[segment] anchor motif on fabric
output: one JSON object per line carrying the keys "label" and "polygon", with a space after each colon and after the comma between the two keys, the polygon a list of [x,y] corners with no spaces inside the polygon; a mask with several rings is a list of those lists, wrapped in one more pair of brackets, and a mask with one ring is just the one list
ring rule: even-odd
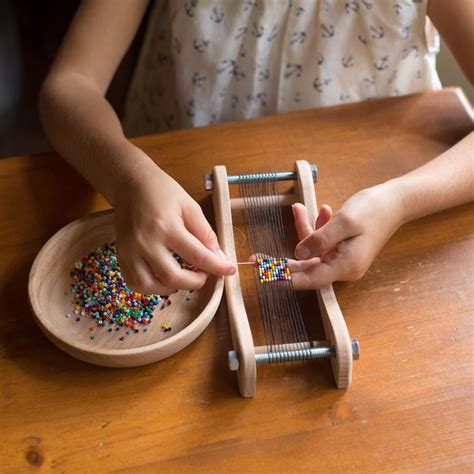
{"label": "anchor motif on fabric", "polygon": [[410,26],[406,26],[402,28],[402,36],[404,39],[408,39],[410,35]]}
{"label": "anchor motif on fabric", "polygon": [[227,59],[222,61],[223,66],[222,67],[217,69],[217,72],[220,74],[226,71],[227,71],[234,77],[238,80],[241,78],[245,77],[245,73],[241,71],[240,70],[235,60],[229,59]]}
{"label": "anchor motif on fabric", "polygon": [[318,92],[323,93],[324,87],[326,87],[330,84],[331,80],[332,79],[328,78],[323,80],[322,79],[318,77],[314,79],[313,86]]}
{"label": "anchor motif on fabric", "polygon": [[355,1],[349,1],[351,2],[346,2],[345,7],[345,9],[346,13],[357,12],[359,8],[359,4]]}
{"label": "anchor motif on fabric", "polygon": [[324,56],[322,54],[318,53],[316,57],[316,60],[318,65],[322,65],[324,62]]}
{"label": "anchor motif on fabric", "polygon": [[366,7],[367,10],[370,10],[373,6],[373,4],[368,0],[361,0],[362,4]]}
{"label": "anchor motif on fabric", "polygon": [[237,31],[237,35],[235,37],[236,40],[242,38],[240,37],[244,36],[247,31],[247,27],[240,27]]}
{"label": "anchor motif on fabric", "polygon": [[382,26],[378,27],[378,28],[375,26],[371,26],[369,29],[372,38],[375,39],[380,39],[384,37],[384,30]]}
{"label": "anchor motif on fabric", "polygon": [[276,24],[272,29],[268,37],[267,36],[267,41],[270,42],[275,38],[277,37],[277,34],[278,28]]}
{"label": "anchor motif on fabric", "polygon": [[263,36],[264,30],[264,26],[259,26],[255,21],[253,24],[253,28],[251,32],[254,37],[259,38],[262,36]]}
{"label": "anchor motif on fabric", "polygon": [[265,92],[261,92],[254,95],[249,95],[247,96],[247,100],[258,104],[263,107],[266,107],[267,104],[266,99],[267,94]]}
{"label": "anchor motif on fabric", "polygon": [[300,64],[286,64],[286,70],[284,74],[284,78],[287,79],[292,76],[299,77],[301,76],[302,70],[302,65]]}
{"label": "anchor motif on fabric", "polygon": [[358,36],[359,41],[363,44],[366,45],[367,45],[367,40],[365,38],[364,39],[360,33]]}
{"label": "anchor motif on fabric", "polygon": [[302,31],[298,32],[294,32],[291,37],[290,40],[290,44],[293,45],[297,43],[302,44],[304,43],[306,35],[306,33]]}
{"label": "anchor motif on fabric", "polygon": [[382,71],[388,68],[389,67],[388,62],[388,57],[389,56],[385,55],[375,63],[374,62],[374,66],[378,71]]}
{"label": "anchor motif on fabric", "polygon": [[185,2],[184,7],[186,14],[191,17],[194,17],[195,9],[196,9],[198,0],[190,0],[190,2]]}
{"label": "anchor motif on fabric", "polygon": [[333,37],[335,33],[335,29],[333,25],[330,25],[328,26],[324,24],[321,24],[322,36],[324,38],[326,38]]}
{"label": "anchor motif on fabric", "polygon": [[201,75],[197,72],[195,73],[194,73],[192,77],[192,81],[193,85],[200,88],[207,79],[206,76]]}
{"label": "anchor motif on fabric", "polygon": [[365,84],[365,85],[367,88],[373,86],[375,83],[375,79],[373,78],[367,78],[367,77],[363,79],[363,81]]}
{"label": "anchor motif on fabric", "polygon": [[299,6],[296,10],[296,16],[299,16],[306,11],[305,10],[304,8],[300,6],[300,8]]}
{"label": "anchor motif on fabric", "polygon": [[213,22],[218,23],[219,23],[223,20],[224,16],[224,13],[221,9],[220,13],[217,8],[218,7],[214,7],[210,16],[210,18]]}
{"label": "anchor motif on fabric", "polygon": [[257,2],[253,0],[244,0],[244,11],[248,11],[249,9],[257,6]]}
{"label": "anchor motif on fabric", "polygon": [[396,3],[393,7],[396,14],[399,15],[400,15],[401,9],[402,11],[402,6],[400,4]]}
{"label": "anchor motif on fabric", "polygon": [[404,49],[402,52],[401,58],[404,59],[406,59],[410,54],[410,53],[414,52],[414,56],[417,57],[419,56],[419,49],[417,45],[412,45],[409,47]]}
{"label": "anchor motif on fabric", "polygon": [[235,109],[239,102],[239,100],[238,96],[234,95],[233,95],[231,99],[231,105],[232,109]]}
{"label": "anchor motif on fabric", "polygon": [[263,71],[259,71],[258,75],[259,81],[263,81],[269,79],[270,75],[269,69],[268,68]]}
{"label": "anchor motif on fabric", "polygon": [[239,47],[238,55],[241,57],[245,57],[246,53],[246,50],[244,48],[244,43],[241,43]]}
{"label": "anchor motif on fabric", "polygon": [[349,56],[347,57],[343,57],[341,61],[344,68],[350,68],[354,66],[353,56]]}
{"label": "anchor motif on fabric", "polygon": [[198,40],[193,40],[193,48],[200,53],[204,53],[207,48],[209,44],[209,40],[204,40],[204,39],[200,42],[196,41]]}

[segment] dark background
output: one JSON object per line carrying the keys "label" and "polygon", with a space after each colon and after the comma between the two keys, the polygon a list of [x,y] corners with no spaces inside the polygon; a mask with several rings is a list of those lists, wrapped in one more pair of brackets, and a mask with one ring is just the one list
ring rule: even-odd
{"label": "dark background", "polygon": [[[56,53],[79,4],[80,0],[0,0],[0,157],[46,151],[52,149],[41,129],[37,108],[38,93],[42,82]],[[135,39],[114,78],[107,96],[114,108],[120,116],[130,81],[143,37],[145,19]]]}

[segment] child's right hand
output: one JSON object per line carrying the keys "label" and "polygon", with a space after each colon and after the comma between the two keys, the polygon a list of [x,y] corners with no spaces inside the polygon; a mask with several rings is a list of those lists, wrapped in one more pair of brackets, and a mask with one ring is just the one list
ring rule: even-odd
{"label": "child's right hand", "polygon": [[[120,267],[128,286],[135,291],[145,294],[168,294],[177,289],[199,289],[205,284],[208,274],[223,276],[235,274],[235,265],[229,262],[220,249],[216,235],[207,221],[200,207],[184,190],[178,183],[153,164],[153,168],[139,176],[135,176],[117,191],[114,201],[117,250]],[[182,269],[173,256],[173,251],[199,270],[192,271]]]}

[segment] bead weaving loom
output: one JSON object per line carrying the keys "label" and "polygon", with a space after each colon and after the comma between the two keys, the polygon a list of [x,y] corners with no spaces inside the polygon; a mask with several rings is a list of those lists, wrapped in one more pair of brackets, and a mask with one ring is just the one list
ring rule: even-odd
{"label": "bead weaving loom", "polygon": [[[259,308],[266,344],[261,346],[255,346],[243,294],[239,272],[225,278],[225,291],[233,345],[233,350],[228,352],[229,369],[237,372],[240,392],[243,397],[253,397],[256,392],[256,364],[297,361],[330,357],[336,384],[339,389],[346,389],[351,383],[353,360],[359,357],[359,344],[351,338],[331,284],[315,291],[321,315],[326,341],[314,341],[309,338],[288,267],[288,248],[282,209],[299,201],[306,206],[310,223],[314,226],[317,216],[317,206],[314,185],[317,175],[317,168],[305,161],[296,161],[294,172],[247,174],[228,176],[226,166],[216,166],[205,177],[206,191],[211,189],[218,236],[222,249],[230,260],[236,262],[237,256],[233,230],[233,211],[242,211],[249,239],[249,249],[256,258],[259,271],[256,284]],[[293,194],[278,194],[277,182],[295,180]],[[239,185],[239,197],[231,198],[229,185]]]}

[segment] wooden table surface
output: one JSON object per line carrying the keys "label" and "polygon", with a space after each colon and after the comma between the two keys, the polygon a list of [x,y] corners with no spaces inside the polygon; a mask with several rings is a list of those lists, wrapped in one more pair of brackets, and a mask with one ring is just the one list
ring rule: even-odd
{"label": "wooden table surface", "polygon": [[[289,472],[421,472],[434,471],[473,472],[473,450],[473,206],[466,205],[405,225],[393,236],[361,281],[334,285],[351,334],[360,340],[362,356],[355,364],[352,387],[346,392],[336,390],[328,360],[297,366],[259,367],[256,398],[244,400],[239,396],[235,374],[228,371],[226,357],[231,341],[224,303],[206,332],[180,354],[159,363],[134,369],[108,369],[89,365],[64,354],[45,338],[34,323],[27,301],[27,277],[34,257],[49,237],[70,221],[108,205],[58,156],[51,154],[14,157],[0,161],[0,420],[0,472],[54,471],[59,472]],[[215,164],[226,164],[230,173],[292,169],[296,158],[318,163],[320,179],[317,185],[318,200],[339,207],[353,192],[408,171],[436,156],[467,134],[473,125],[455,89],[424,94],[290,114],[173,133],[143,137],[133,140],[202,203],[211,220],[210,198],[204,190],[201,176]]]}

